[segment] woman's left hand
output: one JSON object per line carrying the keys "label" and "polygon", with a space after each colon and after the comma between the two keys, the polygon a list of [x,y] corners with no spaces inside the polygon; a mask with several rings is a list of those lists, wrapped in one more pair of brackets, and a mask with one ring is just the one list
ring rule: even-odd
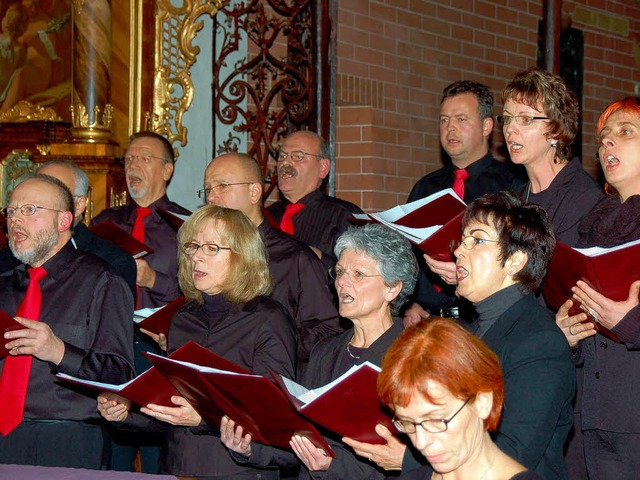
{"label": "woman's left hand", "polygon": [[184,426],[198,426],[201,422],[202,418],[184,398],[180,396],[172,396],[171,401],[179,407],[169,407],[153,404],[149,404],[145,407],[141,407],[141,412],[157,419],[173,425]]}
{"label": "woman's left hand", "polygon": [[616,302],[604,296],[582,281],[578,281],[575,287],[572,288],[573,298],[577,300],[588,314],[592,316],[594,320],[609,329],[614,328],[630,310],[639,304],[640,281],[633,282],[630,287],[628,298],[620,302]]}
{"label": "woman's left hand", "polygon": [[348,445],[359,455],[375,463],[385,470],[401,470],[403,457],[406,449],[406,445],[400,441],[383,424],[376,425],[376,431],[387,443],[383,445],[364,443],[345,437],[341,440]]}
{"label": "woman's left hand", "polygon": [[303,436],[295,435],[290,439],[290,444],[294,452],[310,471],[325,471],[329,469],[332,459],[324,450],[317,447],[308,439]]}

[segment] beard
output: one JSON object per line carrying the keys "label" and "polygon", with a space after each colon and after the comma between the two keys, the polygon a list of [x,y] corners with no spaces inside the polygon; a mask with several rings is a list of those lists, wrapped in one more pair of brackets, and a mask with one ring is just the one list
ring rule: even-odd
{"label": "beard", "polygon": [[146,186],[140,186],[136,187],[128,187],[129,194],[132,199],[139,199],[145,197],[147,194],[147,190],[148,190]]}
{"label": "beard", "polygon": [[21,251],[17,251],[14,241],[13,236],[9,235],[9,247],[14,256],[23,263],[27,265],[33,265],[39,263],[46,258],[49,253],[59,240],[59,232],[55,226],[48,230],[43,230],[38,232],[32,236],[33,246],[27,250]]}

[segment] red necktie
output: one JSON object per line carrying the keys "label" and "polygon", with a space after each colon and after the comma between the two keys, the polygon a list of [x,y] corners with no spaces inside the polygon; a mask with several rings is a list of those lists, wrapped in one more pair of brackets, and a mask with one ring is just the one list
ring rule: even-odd
{"label": "red necktie", "polygon": [[293,217],[302,210],[305,204],[299,203],[295,203],[286,205],[284,214],[281,220],[280,225],[281,230],[286,233],[293,235],[294,231]]}
{"label": "red necktie", "polygon": [[152,211],[150,208],[144,207],[137,207],[136,213],[136,217],[131,233],[131,235],[139,241],[144,243],[145,237],[144,223],[144,219],[150,215],[151,215]]}
{"label": "red necktie", "polygon": [[464,183],[469,177],[469,173],[464,169],[459,169],[454,171],[455,180],[452,187],[454,191],[460,198],[460,199],[464,200],[464,194],[465,188]]}
{"label": "red necktie", "polygon": [[[0,379],[0,402],[3,406],[0,410],[0,432],[5,437],[22,422],[28,383],[33,357],[29,355],[12,356],[10,355],[5,358],[3,370]],[[17,309],[16,316],[38,321],[40,316],[42,297],[39,282],[47,273],[44,267],[28,268],[29,282],[25,296]]]}
{"label": "red necktie", "polygon": [[[150,215],[151,215],[152,211],[150,208],[144,207],[137,207],[136,213],[136,217],[134,223],[131,234],[134,238],[144,243],[145,237],[144,223],[144,219]],[[139,308],[140,298],[140,287],[136,286],[136,308]]]}

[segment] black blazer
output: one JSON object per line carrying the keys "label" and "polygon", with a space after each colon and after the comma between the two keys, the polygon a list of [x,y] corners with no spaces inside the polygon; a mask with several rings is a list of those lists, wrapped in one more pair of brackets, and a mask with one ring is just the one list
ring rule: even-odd
{"label": "black blazer", "polygon": [[482,338],[498,356],[502,367],[505,383],[505,401],[503,417],[495,441],[500,448],[525,466],[546,478],[555,480],[569,478],[563,455],[563,447],[573,422],[572,400],[575,392],[575,369],[571,353],[565,338],[549,312],[540,305],[533,294],[524,297],[509,308],[489,329]]}

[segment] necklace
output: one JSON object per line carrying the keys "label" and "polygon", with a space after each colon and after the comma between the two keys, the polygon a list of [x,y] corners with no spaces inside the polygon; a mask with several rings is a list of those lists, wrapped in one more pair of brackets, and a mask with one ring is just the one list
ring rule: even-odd
{"label": "necklace", "polygon": [[531,192],[531,182],[529,181],[526,195],[525,202],[528,203],[530,194]]}
{"label": "necklace", "polygon": [[351,358],[356,359],[360,359],[361,357],[362,356],[357,356],[352,353],[350,349],[350,343],[348,343],[346,347],[346,350],[348,354],[349,354]]}
{"label": "necklace", "polygon": [[[495,450],[489,466],[482,476],[477,480],[485,480],[488,474],[492,469],[496,460],[497,456],[497,450]],[[443,480],[444,478],[443,474],[441,472],[440,476],[440,480]]]}
{"label": "necklace", "polygon": [[350,343],[354,340],[355,336],[355,331],[352,337],[348,343],[346,347],[346,350],[350,357],[354,359],[360,359],[361,357],[362,356],[357,356],[352,353],[350,349]]}

